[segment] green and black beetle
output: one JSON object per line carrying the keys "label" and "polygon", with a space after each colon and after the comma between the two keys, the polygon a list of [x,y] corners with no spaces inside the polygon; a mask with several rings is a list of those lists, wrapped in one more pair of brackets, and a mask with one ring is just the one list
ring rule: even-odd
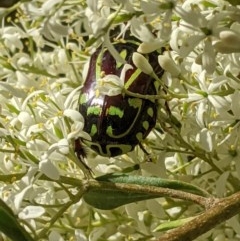
{"label": "green and black beetle", "polygon": [[[99,47],[91,57],[86,79],[80,94],[79,110],[84,118],[85,122],[83,130],[89,134],[92,138],[91,142],[84,141],[89,147],[101,155],[111,157],[123,154],[132,151],[136,145],[146,138],[156,123],[157,109],[157,104],[155,100],[149,99],[138,98],[124,94],[120,94],[113,96],[109,96],[96,93],[96,81],[104,75],[115,75],[120,76],[124,64],[116,61],[107,48]],[[121,57],[133,67],[125,72],[124,87],[131,92],[143,95],[157,95],[159,91],[154,78],[144,73],[133,64],[132,57],[133,53],[137,51],[138,43],[130,42],[116,43],[113,45]],[[163,71],[158,62],[158,52],[153,52],[145,56],[148,60],[157,76],[161,78]]]}

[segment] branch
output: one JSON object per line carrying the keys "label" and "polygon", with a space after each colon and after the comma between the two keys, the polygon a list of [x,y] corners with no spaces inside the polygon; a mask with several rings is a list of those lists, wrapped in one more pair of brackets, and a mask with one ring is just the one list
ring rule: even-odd
{"label": "branch", "polygon": [[171,231],[163,235],[158,241],[191,241],[210,230],[219,224],[225,221],[234,216],[240,212],[240,191],[230,196],[219,200],[213,203],[212,207],[201,214],[194,219],[188,222],[182,226]]}

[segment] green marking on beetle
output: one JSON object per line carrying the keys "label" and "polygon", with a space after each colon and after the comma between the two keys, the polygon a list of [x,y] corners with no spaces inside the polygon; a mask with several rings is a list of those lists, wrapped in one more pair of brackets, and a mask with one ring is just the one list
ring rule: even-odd
{"label": "green marking on beetle", "polygon": [[146,130],[150,129],[149,128],[149,122],[147,121],[145,121],[141,124],[143,124],[143,128]]}
{"label": "green marking on beetle", "polygon": [[120,118],[122,118],[124,114],[124,111],[119,108],[114,106],[110,106],[106,111],[106,115],[117,116]]}
{"label": "green marking on beetle", "polygon": [[93,149],[98,149],[98,153],[102,156],[104,156],[111,157],[112,155],[111,148],[112,150],[112,148],[116,150],[117,149],[119,149],[122,154],[125,153],[130,152],[133,148],[133,146],[126,144],[108,144],[106,147],[106,152],[104,152],[102,147],[101,144],[97,143],[87,142],[89,143],[85,143],[87,144]]}
{"label": "green marking on beetle", "polygon": [[142,105],[142,99],[136,98],[128,98],[128,100],[129,106],[130,106],[134,108],[140,108]]}
{"label": "green marking on beetle", "polygon": [[141,70],[140,69],[136,69],[125,84],[124,86],[126,90],[127,89],[128,89],[133,82],[136,81],[136,80],[141,73]]}
{"label": "green marking on beetle", "polygon": [[108,126],[106,130],[106,134],[109,136],[110,136],[114,135],[112,133],[113,131],[112,126]]}
{"label": "green marking on beetle", "polygon": [[117,139],[117,138],[121,138],[128,135],[131,131],[132,130],[133,130],[136,123],[139,117],[139,115],[141,111],[142,104],[142,100],[138,98],[128,98],[128,100],[129,106],[130,106],[137,109],[137,112],[134,119],[132,120],[131,124],[126,131],[118,135],[114,135],[113,131],[114,131],[111,126],[108,126],[107,131],[106,129],[106,134],[110,137]]}
{"label": "green marking on beetle", "polygon": [[119,145],[115,145],[109,146],[110,148],[113,147],[117,147],[122,150],[122,153],[126,153],[132,150],[133,147],[131,145],[121,144]]}
{"label": "green marking on beetle", "polygon": [[[127,51],[128,50],[124,49],[119,53],[123,60],[124,59],[125,60],[127,55]],[[116,65],[117,68],[119,68],[124,64],[121,62],[117,62]]]}
{"label": "green marking on beetle", "polygon": [[90,114],[99,116],[101,114],[102,110],[101,106],[91,106],[93,107],[89,106],[87,110],[87,115],[91,115]]}
{"label": "green marking on beetle", "polygon": [[149,107],[147,110],[147,114],[151,117],[153,117],[154,113],[153,108]]}
{"label": "green marking on beetle", "polygon": [[140,132],[136,134],[136,137],[139,142],[143,140],[143,134]]}
{"label": "green marking on beetle", "polygon": [[97,126],[94,124],[92,124],[90,134],[90,136],[94,136],[97,132]]}
{"label": "green marking on beetle", "polygon": [[96,61],[96,70],[95,68],[96,74],[96,79],[102,78],[101,77],[101,72],[102,74],[101,68],[103,55],[106,51],[108,49],[103,49],[99,54]]}
{"label": "green marking on beetle", "polygon": [[111,145],[107,145],[107,153],[111,153],[111,148],[117,149],[116,148],[120,149],[122,154],[130,152],[133,148],[133,146],[125,144],[117,144],[113,145],[113,144]]}
{"label": "green marking on beetle", "polygon": [[85,104],[87,101],[87,96],[89,96],[85,93],[83,93],[82,95],[81,93],[80,100],[80,104]]}

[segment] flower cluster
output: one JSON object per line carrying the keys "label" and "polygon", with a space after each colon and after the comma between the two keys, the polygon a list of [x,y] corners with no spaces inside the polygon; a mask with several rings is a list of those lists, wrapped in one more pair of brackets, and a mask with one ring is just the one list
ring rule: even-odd
{"label": "flower cluster", "polygon": [[[89,139],[89,135],[83,131],[84,121],[78,110],[79,93],[86,75],[88,58],[102,43],[117,60],[121,61],[121,56],[114,48],[113,41],[123,41],[128,32],[141,42],[137,51],[133,56],[133,63],[146,74],[152,75],[154,71],[143,55],[158,50],[158,63],[165,71],[160,83],[166,87],[159,95],[159,109],[157,125],[143,144],[151,155],[152,162],[146,162],[146,154],[139,148],[130,153],[114,158],[104,158],[88,151],[87,163],[96,175],[125,170],[137,164],[141,167],[133,173],[137,175],[154,176],[191,182],[212,194],[221,197],[238,189],[240,174],[240,138],[239,134],[240,104],[240,8],[227,1],[219,0],[204,1],[196,0],[177,1],[169,0],[130,0],[86,0],[33,0],[18,2],[10,8],[0,8],[1,15],[0,42],[0,147],[1,151],[0,180],[1,197],[27,225],[36,231],[35,235],[44,240],[146,240],[157,239],[161,234],[161,230],[156,229],[159,223],[188,216],[193,216],[199,211],[194,205],[182,204],[162,198],[127,205],[112,211],[98,211],[88,206],[81,200],[73,200],[73,196],[78,192],[77,180],[84,176],[74,151],[74,141],[79,138]],[[120,76],[106,75],[97,81],[96,91],[110,96],[122,93],[124,86],[125,72],[133,67],[125,63]],[[239,240],[239,219],[235,217],[219,228],[207,233],[202,240]],[[49,224],[47,231],[43,225],[46,220]],[[59,213],[59,206],[65,212]],[[53,216],[56,223],[51,222]]]}

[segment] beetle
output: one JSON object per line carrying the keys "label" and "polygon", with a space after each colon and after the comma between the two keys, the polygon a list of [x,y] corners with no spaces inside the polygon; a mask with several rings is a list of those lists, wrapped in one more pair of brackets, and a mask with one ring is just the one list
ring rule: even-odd
{"label": "beetle", "polygon": [[[99,47],[93,54],[90,59],[87,76],[80,93],[79,104],[79,110],[85,121],[83,130],[91,135],[91,141],[83,140],[84,143],[97,153],[103,156],[112,157],[127,153],[131,151],[146,138],[156,124],[157,110],[157,105],[156,100],[136,97],[121,93],[113,96],[109,96],[96,91],[97,80],[103,76],[108,75],[113,75],[120,76],[123,69],[124,64],[117,61],[112,55],[106,47]],[[143,95],[156,95],[159,91],[154,78],[144,73],[134,65],[132,58],[133,53],[137,51],[138,43],[131,41],[122,42],[114,43],[114,48],[127,63],[133,67],[125,71],[124,87],[129,91],[133,93],[137,93]],[[145,56],[148,60],[157,76],[161,78],[163,71],[158,62],[158,53],[155,51]]]}

